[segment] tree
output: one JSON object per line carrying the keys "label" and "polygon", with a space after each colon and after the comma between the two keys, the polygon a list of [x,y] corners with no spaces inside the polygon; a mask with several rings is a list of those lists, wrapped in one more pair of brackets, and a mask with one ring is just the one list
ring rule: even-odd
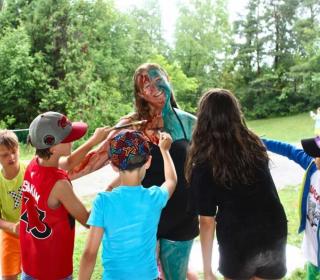
{"label": "tree", "polygon": [[8,126],[24,127],[37,113],[37,105],[47,90],[47,77],[44,71],[45,65],[43,62],[43,57],[39,55],[35,56],[31,56],[31,41],[24,27],[20,27],[16,29],[9,28],[4,31],[4,35],[0,40],[0,94],[2,98],[0,100],[0,119],[5,120]]}
{"label": "tree", "polygon": [[194,0],[180,4],[180,14],[177,20],[175,36],[176,40],[175,47],[175,56],[183,71],[187,76],[196,78],[200,83],[198,95],[206,88],[219,85],[219,75],[223,68],[223,64],[229,56],[231,51],[230,46],[230,41],[231,31],[228,20],[228,15],[226,5],[226,1],[222,0],[215,1],[209,0]]}
{"label": "tree", "polygon": [[320,47],[320,16],[319,18],[320,5],[319,1],[309,0],[305,0],[300,2],[298,9],[299,18],[294,25],[294,29],[297,40],[297,51],[295,57],[295,65],[290,70],[288,74],[292,81],[293,82],[286,87],[286,90],[294,93],[298,99],[299,97],[300,107],[305,108],[312,109],[319,106],[320,90]]}
{"label": "tree", "polygon": [[199,83],[196,78],[188,78],[182,70],[180,66],[177,62],[170,63],[164,56],[160,55],[156,55],[149,58],[149,62],[157,63],[164,69],[165,69],[169,76],[177,103],[181,106],[182,109],[191,113],[195,113],[196,109],[197,99],[196,93],[199,87]]}
{"label": "tree", "polygon": [[261,67],[264,62],[265,58],[265,43],[266,39],[263,35],[264,22],[262,15],[263,6],[260,0],[250,0],[247,6],[247,14],[245,19],[236,21],[235,24],[235,34],[238,38],[239,44],[238,42],[235,46],[236,57],[235,62],[237,66],[241,67],[242,72],[245,76],[245,82],[248,83],[255,77],[259,76],[261,73]]}

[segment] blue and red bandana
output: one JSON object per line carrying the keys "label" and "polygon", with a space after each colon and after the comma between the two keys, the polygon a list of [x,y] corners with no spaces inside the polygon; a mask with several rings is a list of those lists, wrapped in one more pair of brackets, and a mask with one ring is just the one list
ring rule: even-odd
{"label": "blue and red bandana", "polygon": [[150,154],[150,146],[147,139],[141,132],[137,131],[127,131],[121,133],[116,136],[110,141],[110,145],[109,156],[112,163],[121,170],[131,170],[141,166],[146,162]]}

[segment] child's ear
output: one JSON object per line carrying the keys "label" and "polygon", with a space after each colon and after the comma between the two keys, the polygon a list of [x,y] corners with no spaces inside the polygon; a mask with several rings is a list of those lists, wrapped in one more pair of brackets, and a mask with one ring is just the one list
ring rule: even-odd
{"label": "child's ear", "polygon": [[50,153],[53,154],[54,154],[56,150],[55,151],[55,146],[53,146],[49,148]]}
{"label": "child's ear", "polygon": [[145,164],[145,168],[148,169],[149,169],[149,168],[151,164],[152,158],[151,154]]}
{"label": "child's ear", "polygon": [[110,163],[111,166],[113,170],[114,171],[118,173],[119,172],[119,168],[117,167],[112,163]]}

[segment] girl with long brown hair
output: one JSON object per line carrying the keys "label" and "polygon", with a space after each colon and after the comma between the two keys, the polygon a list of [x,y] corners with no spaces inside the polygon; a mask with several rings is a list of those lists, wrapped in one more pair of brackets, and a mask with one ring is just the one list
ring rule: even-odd
{"label": "girl with long brown hair", "polygon": [[200,235],[203,258],[205,279],[216,279],[211,268],[212,247],[214,232],[216,227],[220,255],[219,270],[226,279],[281,279],[286,273],[285,249],[287,233],[287,225],[286,216],[280,201],[268,167],[269,159],[265,148],[258,136],[247,128],[237,99],[231,92],[223,89],[211,89],[205,93],[200,100],[198,110],[196,123],[186,164],[186,178],[189,183],[197,205],[197,211],[200,216]]}

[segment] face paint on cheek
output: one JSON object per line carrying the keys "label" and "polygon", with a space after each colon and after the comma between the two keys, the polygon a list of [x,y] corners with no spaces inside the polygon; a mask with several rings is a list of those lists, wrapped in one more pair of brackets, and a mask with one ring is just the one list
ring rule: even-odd
{"label": "face paint on cheek", "polygon": [[164,92],[166,101],[170,100],[171,94],[171,88],[167,78],[165,74],[159,70],[157,69],[150,69],[148,72],[148,74],[151,82],[152,81],[158,90],[159,91]]}
{"label": "face paint on cheek", "polygon": [[141,92],[143,92],[145,88],[146,84],[150,83],[150,82],[149,78],[147,74],[144,74],[139,76],[137,81],[138,85],[139,88]]}

